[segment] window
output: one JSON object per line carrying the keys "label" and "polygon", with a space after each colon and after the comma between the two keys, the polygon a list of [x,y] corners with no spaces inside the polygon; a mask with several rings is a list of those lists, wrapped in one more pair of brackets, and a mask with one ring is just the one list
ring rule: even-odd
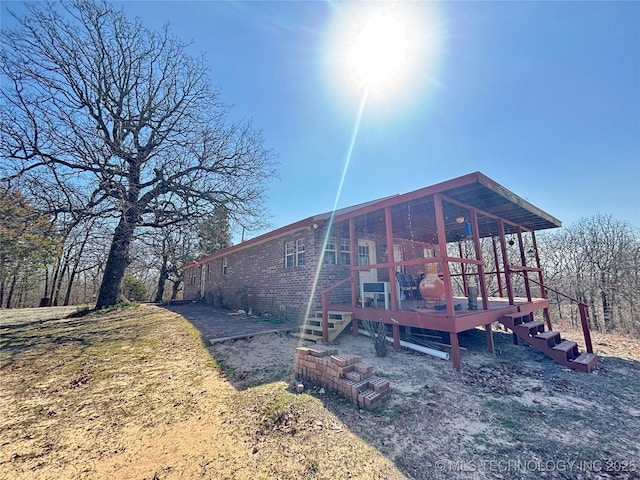
{"label": "window", "polygon": [[337,264],[336,245],[336,241],[335,237],[329,237],[326,244],[324,256],[324,263],[327,264],[333,264],[333,265]]}
{"label": "window", "polygon": [[300,239],[296,240],[296,266],[300,266],[304,265],[305,259],[305,243],[304,239]]}
{"label": "window", "polygon": [[227,274],[227,268],[228,264],[227,257],[223,257],[222,262],[222,274],[225,275]]}
{"label": "window", "polygon": [[299,239],[294,242],[292,241],[285,243],[285,268],[290,268],[294,266],[300,266],[304,265],[305,261],[305,239]]}
{"label": "window", "polygon": [[285,243],[285,268],[289,268],[293,267],[294,263],[294,256],[295,254],[294,243],[295,242],[291,241]]}
{"label": "window", "polygon": [[347,238],[340,238],[340,263],[349,265],[351,263],[350,258],[350,240]]}
{"label": "window", "polygon": [[190,285],[195,285],[196,281],[195,269],[193,267],[189,269],[189,281]]}
{"label": "window", "polygon": [[365,244],[359,244],[358,247],[358,265],[369,265],[371,264],[370,259],[370,253],[369,246],[366,242]]}
{"label": "window", "polygon": [[206,279],[209,280],[211,279],[211,266],[208,262],[207,267]]}

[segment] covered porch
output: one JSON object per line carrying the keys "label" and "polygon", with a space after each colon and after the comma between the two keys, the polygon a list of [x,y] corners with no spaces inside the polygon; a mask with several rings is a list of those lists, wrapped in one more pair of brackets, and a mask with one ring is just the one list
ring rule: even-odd
{"label": "covered porch", "polygon": [[[533,320],[538,316],[551,331],[551,325],[535,231],[562,226],[561,222],[480,173],[471,174],[405,194],[386,198],[327,215],[324,220],[326,228],[325,247],[337,237],[348,239],[350,264],[343,277],[321,292],[323,319],[323,340],[328,340],[327,312],[339,310],[352,313],[352,334],[358,335],[358,321],[381,321],[392,327],[395,348],[399,348],[400,327],[412,327],[447,332],[450,338],[452,365],[457,369],[461,368],[458,333],[478,327],[485,328],[488,351],[493,351],[492,324],[509,315]],[[403,278],[413,278],[413,288],[407,287]]]}

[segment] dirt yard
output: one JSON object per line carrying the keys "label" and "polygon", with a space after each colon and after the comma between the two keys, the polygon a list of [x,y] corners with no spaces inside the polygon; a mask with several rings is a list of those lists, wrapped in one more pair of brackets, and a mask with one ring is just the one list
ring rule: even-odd
{"label": "dirt yard", "polygon": [[324,393],[311,386],[301,395],[293,393],[292,366],[297,340],[284,333],[260,335],[247,340],[228,341],[205,349],[199,333],[182,316],[158,307],[144,306],[106,313],[66,319],[75,309],[56,308],[0,311],[0,479],[385,479],[640,478],[640,340],[594,334],[594,345],[601,364],[591,375],[566,370],[529,347],[512,345],[510,334],[496,333],[496,355],[486,353],[483,331],[461,334],[462,372],[455,372],[449,362],[404,350],[375,358],[372,340],[344,333],[337,339],[340,353],[359,354],[390,382],[394,394],[379,410],[361,411],[337,395]]}

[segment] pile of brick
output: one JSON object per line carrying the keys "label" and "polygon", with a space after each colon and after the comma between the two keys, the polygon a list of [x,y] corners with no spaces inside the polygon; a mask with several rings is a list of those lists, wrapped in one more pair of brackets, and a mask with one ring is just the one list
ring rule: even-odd
{"label": "pile of brick", "polygon": [[373,366],[362,361],[361,356],[345,354],[338,354],[338,348],[320,345],[314,346],[304,346],[296,348],[295,367],[296,378],[322,387],[329,391],[338,393],[360,407],[371,410],[376,408],[391,395],[391,391],[388,380],[377,376],[373,375]]}

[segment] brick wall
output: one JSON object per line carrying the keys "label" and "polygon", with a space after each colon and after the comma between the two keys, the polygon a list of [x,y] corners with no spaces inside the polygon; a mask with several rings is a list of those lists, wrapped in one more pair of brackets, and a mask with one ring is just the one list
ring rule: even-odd
{"label": "brick wall", "polygon": [[[311,311],[321,310],[321,291],[349,277],[349,264],[324,264],[320,254],[326,232],[324,228],[306,228],[293,233],[228,253],[200,265],[189,267],[185,272],[184,299],[197,299],[200,294],[201,270],[205,273],[204,293],[205,301],[219,307],[223,305],[231,309],[250,308],[255,312],[268,312],[274,315],[282,315],[297,321],[302,321],[310,298],[318,261],[322,263],[315,291],[311,303]],[[305,239],[305,263],[301,266],[285,267],[285,244],[290,241],[295,242],[300,239]],[[369,234],[358,237],[376,241],[376,258],[378,263],[386,262],[391,255],[384,236]],[[347,283],[329,292],[329,302],[336,304],[351,304],[351,285]],[[423,257],[422,246],[403,240],[396,240],[403,245],[404,260]],[[378,281],[389,281],[388,268],[378,268]],[[423,273],[424,267],[406,267],[407,273]],[[223,274],[223,257],[227,262],[226,274]],[[357,250],[351,253],[351,257],[357,254]]]}
{"label": "brick wall", "polygon": [[[185,276],[185,298],[196,299],[199,295],[200,268],[210,272],[204,283],[205,300],[209,303],[216,303],[222,298],[225,306],[232,309],[245,308],[244,300],[248,300],[248,306],[256,312],[269,312],[275,315],[284,315],[295,320],[302,321],[308,304],[316,272],[318,257],[326,230],[309,228],[236,251],[216,258],[197,268],[197,281],[193,285],[189,283],[188,269]],[[312,311],[321,309],[321,291],[349,276],[349,265],[327,265],[323,264],[312,301]],[[290,241],[295,242],[300,239],[305,239],[305,262],[302,266],[285,267],[285,244]],[[337,299],[350,303],[350,286],[339,290]],[[222,273],[223,258],[227,259],[227,274]]]}

